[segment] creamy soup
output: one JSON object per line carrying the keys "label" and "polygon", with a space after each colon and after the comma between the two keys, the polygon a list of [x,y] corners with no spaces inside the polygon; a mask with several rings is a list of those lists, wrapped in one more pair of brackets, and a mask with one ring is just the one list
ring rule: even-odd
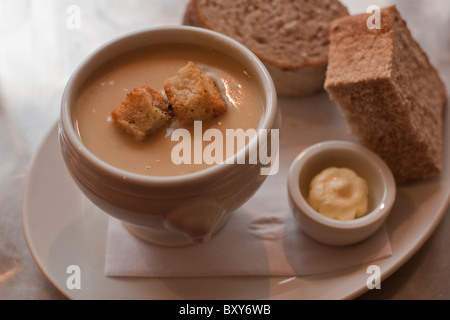
{"label": "creamy soup", "polygon": [[[74,125],[84,145],[100,159],[118,168],[135,173],[156,176],[170,176],[191,173],[214,165],[203,161],[194,161],[195,152],[199,151],[198,144],[193,141],[195,136],[193,125],[185,127],[190,133],[192,140],[192,162],[174,163],[172,153],[175,148],[180,149],[181,140],[172,141],[171,135],[178,127],[176,122],[172,122],[156,132],[144,141],[137,141],[111,122],[111,112],[119,106],[129,92],[138,87],[145,85],[162,92],[164,80],[175,75],[176,71],[191,61],[208,75],[213,75],[229,103],[228,111],[201,124],[203,132],[211,128],[220,130],[225,140],[227,129],[258,129],[264,110],[264,93],[251,74],[232,58],[203,47],[180,45],[157,45],[129,53],[107,63],[89,79],[79,93],[75,103]],[[206,148],[211,142],[202,141],[202,149]],[[227,155],[224,149],[223,156]]]}

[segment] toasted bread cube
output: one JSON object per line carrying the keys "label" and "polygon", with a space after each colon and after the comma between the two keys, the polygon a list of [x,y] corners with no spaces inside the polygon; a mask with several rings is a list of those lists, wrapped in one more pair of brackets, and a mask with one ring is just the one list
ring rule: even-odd
{"label": "toasted bread cube", "polygon": [[173,108],[175,114],[181,124],[189,124],[197,120],[208,120],[226,111],[228,106],[225,101],[212,78],[202,73],[191,61],[187,65],[178,70],[177,74],[164,82],[164,89],[168,99],[169,103]]}
{"label": "toasted bread cube", "polygon": [[128,93],[126,98],[119,107],[112,111],[111,115],[113,123],[138,140],[143,140],[148,137],[151,133],[160,128],[170,120],[170,116],[168,110],[168,106],[161,93],[147,86],[143,86]]}

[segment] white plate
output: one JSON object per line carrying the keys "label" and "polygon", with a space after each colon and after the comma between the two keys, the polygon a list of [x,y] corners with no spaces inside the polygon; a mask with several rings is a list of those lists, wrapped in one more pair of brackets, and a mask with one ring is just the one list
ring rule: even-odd
{"label": "white plate", "polygon": [[[83,196],[71,179],[62,160],[57,139],[56,125],[50,132],[33,160],[25,188],[23,208],[23,225],[26,239],[32,256],[43,273],[54,286],[70,299],[352,299],[367,291],[366,281],[369,276],[366,272],[367,265],[314,276],[285,278],[279,277],[167,278],[112,278],[104,276],[104,268],[107,227],[107,216],[100,212],[94,213],[83,209]],[[396,203],[387,223],[393,253],[391,257],[376,262],[381,270],[383,280],[395,271],[415,253],[435,230],[449,204],[450,186],[449,112],[446,112],[444,170],[440,176],[399,188]],[[347,134],[346,124],[334,104],[330,102],[325,92],[305,99],[281,99],[280,104],[282,111],[283,124],[281,132],[281,148],[294,155],[313,143],[330,139],[355,140]],[[69,289],[66,283],[69,276],[66,269],[72,265],[80,266],[81,273],[81,289]],[[280,159],[280,174],[285,174],[291,158]],[[279,188],[287,188],[283,183]]]}

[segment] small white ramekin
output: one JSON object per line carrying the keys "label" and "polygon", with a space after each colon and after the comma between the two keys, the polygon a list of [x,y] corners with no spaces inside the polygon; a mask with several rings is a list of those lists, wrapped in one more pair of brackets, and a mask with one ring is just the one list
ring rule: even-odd
{"label": "small white ramekin", "polygon": [[[311,146],[298,155],[291,165],[288,177],[288,189],[290,205],[292,212],[299,224],[302,231],[312,238],[325,244],[338,246],[354,244],[367,238],[381,227],[388,215],[393,205],[396,194],[396,185],[392,173],[384,161],[375,153],[356,143],[344,141],[326,141]],[[306,201],[309,191],[309,186],[313,177],[328,167],[345,167],[353,170],[367,182],[369,190],[368,212],[365,216],[351,220],[338,220],[327,217],[314,210]]]}

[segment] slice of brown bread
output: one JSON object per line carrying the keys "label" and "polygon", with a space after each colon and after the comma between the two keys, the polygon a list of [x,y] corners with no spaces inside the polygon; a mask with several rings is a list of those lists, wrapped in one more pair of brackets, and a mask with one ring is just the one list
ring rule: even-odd
{"label": "slice of brown bread", "polygon": [[111,115],[113,123],[138,140],[143,140],[148,137],[151,133],[165,125],[170,120],[170,116],[168,106],[161,93],[147,86],[142,86],[128,93],[126,98],[121,105],[112,111]]}
{"label": "slice of brown bread", "polygon": [[443,113],[446,97],[445,87],[438,73],[411,34],[407,26],[395,6],[381,9],[381,29],[369,29],[366,24],[370,14],[365,14],[337,19],[331,24],[329,63],[327,71],[325,86],[332,100],[336,102],[345,117],[351,132],[357,136],[362,144],[379,154],[390,167],[398,183],[433,176],[441,171],[442,151]]}
{"label": "slice of brown bread", "polygon": [[329,24],[333,19],[348,15],[347,9],[337,0],[308,1],[304,0],[264,0],[260,1],[244,0],[191,0],[186,9],[183,24],[211,29],[229,36],[242,43],[255,53],[265,65],[273,78],[278,95],[299,96],[315,92],[323,89],[326,69],[329,45]]}

